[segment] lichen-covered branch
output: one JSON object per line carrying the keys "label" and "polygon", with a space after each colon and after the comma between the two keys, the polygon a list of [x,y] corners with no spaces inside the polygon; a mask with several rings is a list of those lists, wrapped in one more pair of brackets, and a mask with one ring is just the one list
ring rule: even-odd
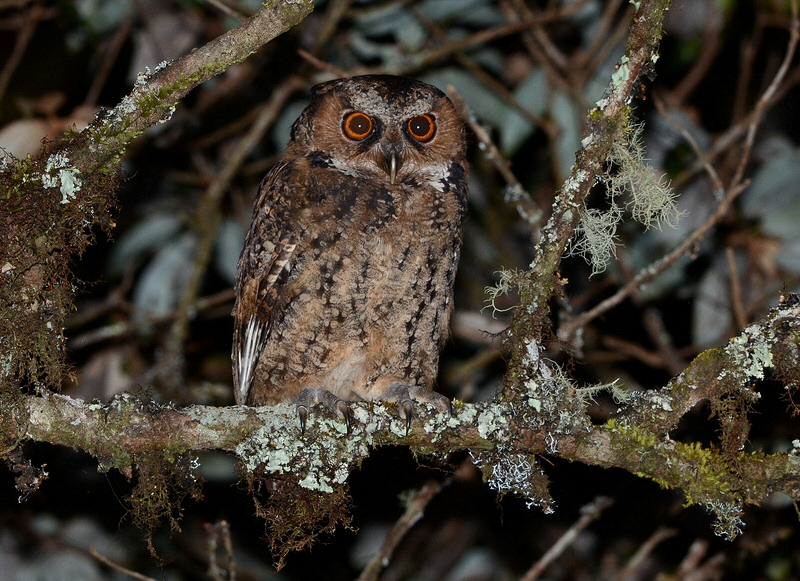
{"label": "lichen-covered branch", "polygon": [[563,283],[557,274],[567,243],[579,222],[584,203],[597,179],[603,174],[606,162],[616,142],[620,140],[628,127],[631,113],[630,103],[641,89],[641,77],[653,70],[662,33],[662,25],[670,0],[645,0],[639,3],[631,24],[626,53],[621,59],[603,98],[589,114],[589,131],[583,139],[570,175],[556,196],[550,218],[543,229],[530,271],[519,275],[516,280],[520,294],[520,306],[515,313],[511,328],[509,368],[504,395],[505,399],[524,397],[524,393],[515,393],[517,389],[525,384],[525,380],[546,373],[540,365],[538,356],[531,357],[531,350],[538,350],[549,328],[549,301],[557,294],[559,285]]}
{"label": "lichen-covered branch", "polygon": [[534,455],[548,454],[603,467],[617,467],[684,492],[689,503],[700,503],[717,514],[720,534],[733,537],[741,526],[738,514],[745,504],[758,504],[766,494],[781,491],[800,501],[800,443],[791,452],[768,454],[758,451],[745,451],[743,438],[733,438],[719,449],[672,441],[668,433],[697,402],[708,399],[716,411],[729,415],[731,430],[745,430],[746,418],[735,419],[736,408],[744,415],[747,406],[731,407],[728,402],[743,397],[745,404],[760,397],[748,384],[763,378],[770,367],[778,368],[787,382],[800,378],[797,346],[800,335],[800,298],[791,294],[757,324],[752,325],[723,348],[707,350],[664,389],[637,394],[615,417],[600,426],[592,424],[576,391],[551,379],[575,403],[572,409],[562,409],[557,420],[549,416],[548,403],[530,397],[525,403],[497,402],[458,405],[450,418],[421,407],[408,435],[396,409],[380,403],[353,403],[353,430],[348,434],[342,421],[319,412],[312,416],[305,434],[301,434],[293,405],[287,404],[257,408],[192,406],[180,409],[145,403],[126,394],[105,405],[89,403],[49,392],[23,398],[16,414],[5,423],[5,441],[36,440],[79,449],[96,456],[102,469],[117,468],[130,476],[138,458],[151,454],[173,459],[195,451],[216,449],[234,453],[248,473],[288,475],[306,489],[329,492],[342,483],[374,446],[404,444],[419,454],[445,455],[457,449],[468,449],[485,465],[488,483],[502,492],[526,493],[533,504],[547,505],[550,501],[533,493],[539,473]]}

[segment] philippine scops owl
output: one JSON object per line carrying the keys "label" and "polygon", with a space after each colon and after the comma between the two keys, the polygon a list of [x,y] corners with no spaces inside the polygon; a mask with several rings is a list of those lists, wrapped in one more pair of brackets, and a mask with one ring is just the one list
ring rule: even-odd
{"label": "philippine scops owl", "polygon": [[238,265],[232,362],[236,403],[254,406],[294,400],[304,430],[309,408],[319,402],[351,422],[346,401],[380,399],[397,402],[402,417],[409,421],[414,400],[431,402],[444,412],[451,408],[448,398],[432,390],[436,378],[440,347],[447,334],[467,196],[464,125],[446,95],[428,84],[402,77],[370,75],[327,82],[312,88],[312,101],[295,122],[285,156],[262,181],[254,205],[252,221]]}

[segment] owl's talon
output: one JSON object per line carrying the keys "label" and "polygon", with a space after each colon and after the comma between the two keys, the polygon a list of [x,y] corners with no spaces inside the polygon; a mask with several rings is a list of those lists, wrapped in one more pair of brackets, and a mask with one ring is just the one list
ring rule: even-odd
{"label": "owl's talon", "polygon": [[346,431],[348,435],[351,433],[351,411],[346,401],[338,398],[333,402],[333,405],[340,416],[344,419],[346,426]]}
{"label": "owl's talon", "polygon": [[295,400],[297,412],[301,423],[301,430],[304,435],[307,420],[311,409],[314,405],[321,404],[329,412],[343,419],[346,425],[347,434],[350,434],[352,425],[352,413],[346,401],[322,387],[309,387],[301,390]]}
{"label": "owl's talon", "polygon": [[301,435],[304,435],[306,427],[307,420],[309,413],[308,407],[301,405],[297,405],[296,409],[298,417],[300,421],[301,431]]}
{"label": "owl's talon", "polygon": [[406,437],[410,432],[411,422],[413,415],[413,402],[409,398],[409,400],[402,401],[399,405],[401,413],[401,418],[405,418],[406,428]]}

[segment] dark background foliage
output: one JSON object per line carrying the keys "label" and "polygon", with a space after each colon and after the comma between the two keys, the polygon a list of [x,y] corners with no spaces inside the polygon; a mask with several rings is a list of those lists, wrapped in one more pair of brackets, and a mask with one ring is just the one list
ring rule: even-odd
{"label": "dark background foliage", "polygon": [[[412,75],[445,88],[453,86],[506,160],[521,189],[499,172],[482,137],[472,136],[471,208],[458,280],[453,335],[443,354],[439,389],[451,397],[472,401],[491,398],[500,387],[504,364],[495,334],[506,327],[517,297],[500,295],[488,310],[484,288],[496,282],[498,269],[525,269],[532,259],[532,239],[541,221],[519,217],[546,213],[580,146],[587,112],[600,97],[624,48],[633,6],[621,1],[455,0],[451,1],[323,0],[301,25],[190,94],[169,122],[150,129],[128,148],[113,237],[102,233],[73,266],[81,291],[65,332],[74,374],[61,387],[70,396],[106,400],[125,390],[176,403],[231,404],[230,363],[232,280],[257,183],[282,153],[291,123],[308,100],[308,86],[333,77],[372,71]],[[785,496],[768,499],[760,509],[746,509],[744,534],[732,543],[713,536],[710,516],[698,507],[683,509],[684,496],[625,472],[542,458],[557,510],[549,515],[511,495],[500,498],[484,484],[466,452],[446,458],[414,458],[405,447],[378,448],[347,481],[353,504],[352,527],[321,538],[312,548],[290,555],[278,578],[354,579],[419,490],[435,489],[419,520],[404,536],[381,579],[513,579],[527,571],[581,515],[581,508],[602,495],[614,502],[582,530],[542,577],[554,579],[800,579],[797,512]],[[617,380],[625,391],[660,387],[702,349],[721,344],[776,304],[780,291],[797,290],[800,267],[800,133],[797,83],[800,67],[796,58],[764,120],[746,170],[753,182],[710,235],[657,279],[587,325],[579,343],[553,346],[547,356],[568,366],[574,380],[587,384]],[[692,168],[697,156],[654,105],[655,101],[690,132],[723,177],[732,175],[742,143],[723,138],[741,128],[786,54],[790,17],[788,2],[704,1],[673,3],[653,80],[635,105],[647,158],[675,185],[680,222],[646,229],[626,215],[618,230],[617,257],[599,274],[578,255],[564,260],[561,275],[569,281],[553,311],[556,324],[596,304],[702,224],[716,203],[709,178]],[[0,579],[122,579],[124,574],[90,555],[90,547],[115,563],[159,579],[225,578],[208,572],[211,553],[227,559],[225,548],[210,549],[210,540],[231,541],[238,579],[263,578],[273,569],[263,526],[230,458],[220,453],[199,456],[203,499],[188,499],[152,539],[162,563],[154,559],[126,509],[131,483],[118,472],[99,473],[93,458],[43,444],[28,444],[24,455],[50,473],[43,487],[20,503],[10,471],[0,471]],[[22,2],[0,2],[0,147],[21,158],[68,127],[86,125],[99,107],[113,107],[129,92],[136,75],[220,35],[259,6],[247,0]],[[790,449],[800,435],[782,387],[766,383],[752,412],[749,448],[770,451]],[[208,187],[265,106],[271,110],[266,131],[218,200],[209,202]],[[687,415],[672,439],[714,445],[720,426],[703,407]],[[612,397],[599,394],[591,413],[601,422],[617,407]],[[214,246],[209,262],[194,279],[196,250],[205,240]],[[187,288],[200,296],[188,314],[177,309]],[[183,324],[189,340],[176,353],[170,339]],[[609,206],[600,183],[590,203],[600,210]],[[197,208],[220,216],[210,231]]]}

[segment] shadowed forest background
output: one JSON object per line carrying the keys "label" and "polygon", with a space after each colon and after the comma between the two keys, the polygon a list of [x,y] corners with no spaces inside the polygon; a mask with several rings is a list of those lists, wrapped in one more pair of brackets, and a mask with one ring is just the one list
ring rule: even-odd
{"label": "shadowed forest background", "polygon": [[[505,331],[519,302],[512,274],[528,269],[555,196],[570,173],[592,110],[619,69],[636,3],[619,0],[319,0],[312,15],[250,57],[191,91],[168,122],[154,126],[131,142],[121,162],[124,175],[108,232],[95,226],[93,243],[72,264],[75,306],[63,329],[71,368],[59,387],[69,397],[105,402],[126,391],[147,401],[232,406],[230,358],[234,276],[257,185],[283,152],[292,123],[309,100],[309,86],[334,78],[372,72],[411,75],[447,91],[470,124],[470,208],[457,280],[452,335],[442,355],[438,389],[453,400],[490,401],[503,387]],[[216,451],[183,457],[199,483],[177,483],[175,489],[188,497],[170,514],[162,514],[150,544],[130,508],[131,480],[115,468],[103,473],[88,453],[27,441],[23,456],[48,474],[28,496],[16,490],[13,470],[0,468],[0,579],[125,579],[123,567],[156,579],[349,579],[573,579],[800,579],[800,521],[791,497],[777,493],[742,511],[743,532],[732,542],[714,534],[714,516],[697,505],[684,508],[685,495],[620,469],[605,469],[542,454],[538,463],[549,479],[552,505],[536,506],[514,494],[500,495],[483,481],[468,452],[417,458],[404,445],[379,447],[347,479],[353,520],[289,556],[277,575],[268,534],[232,456]],[[587,203],[587,215],[616,217],[613,224],[592,223],[605,237],[580,227],[559,270],[562,286],[550,302],[553,330],[542,356],[561,366],[579,386],[607,385],[585,393],[593,423],[605,423],[631,393],[661,388],[705,349],[724,345],[800,286],[800,64],[791,39],[792,7],[789,1],[677,0],[668,11],[657,61],[641,77],[641,88],[630,102],[635,120],[622,150],[609,159],[608,176],[621,176],[629,165],[652,165],[645,192],[671,185],[674,196],[647,228],[623,186],[611,197],[613,179],[599,180]],[[142,75],[232,29],[261,6],[249,0],[173,1],[138,0],[57,2],[0,0],[0,148],[22,160],[72,126],[85,127],[100,109],[115,107]],[[772,453],[800,450],[799,394],[767,376],[747,416],[752,425],[741,449]],[[685,415],[670,439],[723,447],[720,415],[701,402]],[[697,231],[704,232],[658,276],[617,296],[638,273]],[[746,140],[756,109],[761,117],[753,141]],[[374,569],[379,548],[389,566]],[[616,295],[619,304],[589,310]],[[714,219],[722,202],[731,206]]]}

